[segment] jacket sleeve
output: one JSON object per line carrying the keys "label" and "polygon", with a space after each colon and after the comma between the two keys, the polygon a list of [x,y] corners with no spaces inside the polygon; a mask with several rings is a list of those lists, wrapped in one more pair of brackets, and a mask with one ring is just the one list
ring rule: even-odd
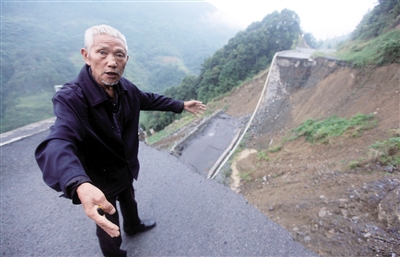
{"label": "jacket sleeve", "polygon": [[152,93],[149,93],[140,91],[141,97],[141,110],[149,110],[166,111],[170,111],[176,113],[181,113],[183,110],[184,106],[184,102],[179,100],[175,100],[171,98],[165,96]]}
{"label": "jacket sleeve", "polygon": [[62,191],[66,197],[72,199],[77,186],[85,182],[90,182],[89,176],[88,178],[77,155],[78,151],[77,145],[84,139],[85,132],[80,113],[79,107],[84,108],[79,101],[74,100],[72,91],[67,94],[59,91],[53,99],[54,112],[56,116],[55,124],[51,127],[49,136],[38,146],[35,152],[35,157],[39,166],[42,171],[44,181],[48,186],[57,191]]}

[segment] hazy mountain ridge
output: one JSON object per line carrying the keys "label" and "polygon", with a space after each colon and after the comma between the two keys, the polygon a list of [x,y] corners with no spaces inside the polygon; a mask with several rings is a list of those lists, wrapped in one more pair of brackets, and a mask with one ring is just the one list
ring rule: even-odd
{"label": "hazy mountain ridge", "polygon": [[1,77],[2,83],[1,102],[2,132],[51,116],[52,112],[50,99],[54,92],[53,85],[63,84],[75,77],[84,63],[79,53],[83,40],[84,31],[92,25],[107,24],[118,28],[127,37],[130,58],[124,75],[142,89],[161,93],[165,88],[178,85],[184,76],[198,73],[202,62],[225,43],[238,31],[221,23],[215,24],[207,21],[208,15],[216,10],[209,3],[161,2],[154,3],[148,2],[125,3],[97,2],[8,2],[2,3],[2,56]]}

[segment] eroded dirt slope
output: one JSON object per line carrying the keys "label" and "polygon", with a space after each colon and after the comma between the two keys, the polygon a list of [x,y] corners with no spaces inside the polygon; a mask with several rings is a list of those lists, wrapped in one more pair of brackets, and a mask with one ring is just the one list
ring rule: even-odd
{"label": "eroded dirt slope", "polygon": [[[241,193],[255,206],[272,219],[287,229],[299,241],[309,248],[323,256],[400,256],[400,226],[390,217],[383,217],[380,208],[390,196],[392,200],[393,216],[400,213],[400,171],[373,162],[369,145],[399,135],[399,117],[400,65],[393,65],[371,69],[358,70],[341,67],[311,88],[304,88],[291,92],[290,99],[283,108],[288,108],[285,116],[274,120],[273,131],[263,127],[254,128],[245,147],[259,151],[241,160],[237,160],[236,166],[241,174]],[[374,114],[378,121],[377,126],[357,135],[351,132],[337,138],[333,138],[328,144],[312,144],[301,138],[294,141],[285,141],[291,130],[308,119],[322,120],[333,115],[349,118],[358,113]],[[262,85],[250,82],[246,87],[233,93],[226,102],[236,102],[236,98],[246,102],[243,97],[254,89],[260,89]],[[226,109],[229,114],[244,113],[243,105],[231,105]],[[369,164],[351,169],[349,164],[356,162]],[[273,149],[278,146],[282,147],[280,151],[267,153],[267,148]],[[255,126],[269,126],[262,122]],[[254,108],[248,108],[249,114]]]}

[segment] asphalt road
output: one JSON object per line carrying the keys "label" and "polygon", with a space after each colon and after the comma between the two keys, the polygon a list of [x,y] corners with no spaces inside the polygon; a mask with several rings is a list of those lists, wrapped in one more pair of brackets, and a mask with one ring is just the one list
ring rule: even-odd
{"label": "asphalt road", "polygon": [[210,120],[206,127],[184,145],[182,153],[179,159],[183,162],[194,168],[197,172],[205,177],[207,177],[209,171],[230,144],[236,133],[238,132],[240,124],[240,120],[230,116],[224,113],[220,113]]}
{"label": "asphalt road", "polygon": [[[157,220],[157,228],[131,238],[122,233],[123,241],[122,247],[128,251],[129,256],[317,256],[292,239],[289,233],[266,217],[251,205],[240,195],[212,180],[208,180],[170,154],[152,149],[141,143],[140,148],[141,172],[135,185],[141,218],[151,218]],[[49,132],[45,131],[9,144],[1,146],[1,256],[102,256],[95,235],[95,224],[86,217],[81,206],[72,204],[69,200],[59,197],[60,193],[54,191],[47,187],[42,180],[40,171],[36,164],[33,154],[35,147]]]}

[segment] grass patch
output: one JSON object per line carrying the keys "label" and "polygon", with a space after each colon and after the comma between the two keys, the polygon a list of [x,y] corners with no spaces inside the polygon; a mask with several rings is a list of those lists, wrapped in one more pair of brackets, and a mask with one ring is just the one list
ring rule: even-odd
{"label": "grass patch", "polygon": [[280,173],[278,174],[274,174],[273,173],[272,178],[277,178],[283,174],[284,173]]}
{"label": "grass patch", "polygon": [[376,120],[373,115],[358,114],[349,119],[344,118],[340,118],[334,115],[327,119],[321,121],[317,121],[310,119],[302,123],[299,127],[291,131],[294,133],[293,139],[296,139],[300,137],[304,136],[308,142],[315,143],[328,143],[333,142],[332,137],[336,137],[340,136],[347,131],[352,130],[351,136],[360,135],[364,130],[372,128],[376,125]]}
{"label": "grass patch", "polygon": [[260,161],[268,161],[271,159],[267,156],[267,152],[265,151],[258,151],[257,156],[257,160]]}
{"label": "grass patch", "polygon": [[400,128],[396,128],[398,129],[391,129],[390,132],[396,137],[400,137]]}
{"label": "grass patch", "polygon": [[379,163],[384,166],[389,166],[398,168],[400,165],[400,137],[394,137],[383,141],[379,141],[371,145],[368,158],[365,160],[357,160],[349,161],[348,168],[355,169],[361,167],[368,166],[374,163]]}
{"label": "grass patch", "polygon": [[380,141],[373,144],[370,147],[376,151],[375,157],[374,159],[384,165],[393,166],[399,166],[400,164],[400,137],[393,137],[389,139],[384,141]]}
{"label": "grass patch", "polygon": [[175,121],[169,125],[162,130],[148,137],[147,140],[148,144],[153,144],[169,136],[177,131],[181,128],[190,123],[194,120],[196,119],[196,117],[190,114],[189,116],[189,114],[178,120]]}
{"label": "grass patch", "polygon": [[278,146],[277,146],[273,148],[269,149],[269,152],[273,153],[278,152],[282,149],[282,146],[280,145]]}
{"label": "grass patch", "polygon": [[240,173],[240,176],[241,180],[245,181],[246,182],[250,182],[252,180],[252,176],[251,174],[255,171],[253,170],[252,170],[248,172]]}
{"label": "grass patch", "polygon": [[355,169],[360,167],[363,165],[359,162],[361,161],[350,161],[348,165],[349,168],[351,169]]}

